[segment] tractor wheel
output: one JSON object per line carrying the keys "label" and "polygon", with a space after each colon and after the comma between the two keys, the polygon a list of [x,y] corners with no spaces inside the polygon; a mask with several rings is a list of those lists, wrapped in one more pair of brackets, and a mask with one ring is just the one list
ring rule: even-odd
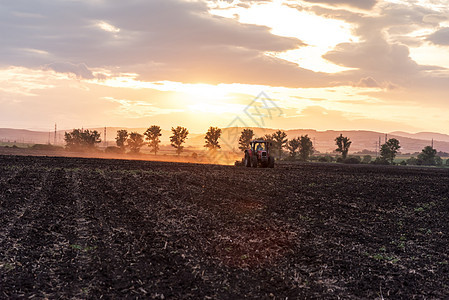
{"label": "tractor wheel", "polygon": [[244,166],[246,167],[250,167],[251,165],[251,161],[249,155],[250,154],[245,154],[244,162]]}
{"label": "tractor wheel", "polygon": [[254,168],[256,168],[258,164],[257,157],[253,156],[251,160],[251,166]]}
{"label": "tractor wheel", "polygon": [[274,168],[274,161],[275,163],[274,157],[269,156],[271,157],[269,157],[268,166],[270,168]]}

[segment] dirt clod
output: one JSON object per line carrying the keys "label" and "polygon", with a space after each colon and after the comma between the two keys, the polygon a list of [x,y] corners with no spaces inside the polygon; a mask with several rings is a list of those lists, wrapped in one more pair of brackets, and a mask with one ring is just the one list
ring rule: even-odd
{"label": "dirt clod", "polygon": [[313,299],[359,298],[368,299],[393,298],[410,299],[419,298],[442,299],[449,297],[449,255],[447,250],[449,229],[449,173],[446,169],[324,164],[278,164],[275,169],[247,168],[243,167],[100,159],[0,156],[0,296],[10,298],[83,298],[224,299]]}

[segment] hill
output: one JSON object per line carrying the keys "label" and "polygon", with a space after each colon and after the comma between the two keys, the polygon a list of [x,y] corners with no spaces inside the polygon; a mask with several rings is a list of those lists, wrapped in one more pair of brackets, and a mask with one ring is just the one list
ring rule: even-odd
{"label": "hill", "polygon": [[[321,152],[331,152],[335,150],[335,144],[334,139],[340,134],[347,136],[351,139],[352,143],[350,151],[352,153],[364,150],[375,151],[380,138],[382,144],[385,140],[385,133],[370,131],[347,130],[343,131],[330,130],[324,131],[319,131],[311,129],[294,129],[285,131],[289,139],[307,134],[313,141],[316,149]],[[431,132],[411,133],[397,131],[387,134],[387,138],[396,138],[401,142],[401,153],[409,153],[420,152],[424,147],[431,144],[431,140],[434,139],[434,146],[438,151],[449,152],[449,135]],[[0,128],[0,142],[38,144],[44,144],[49,143],[54,144],[55,138],[54,132],[35,131],[20,129]],[[224,149],[238,148],[238,138],[243,128],[229,127],[231,128],[223,128],[221,143]],[[107,142],[102,144],[102,146],[111,145],[115,145],[115,138],[117,130],[124,129],[141,133],[145,132],[146,128],[136,128],[106,127],[106,134]],[[204,133],[195,133],[191,132],[185,145],[195,148],[203,149],[204,141]],[[266,134],[273,134],[277,129],[265,128],[252,128],[256,137],[261,137]],[[161,140],[163,145],[167,145],[170,143],[169,138],[171,134],[171,130],[162,130]],[[70,130],[59,130],[56,134],[56,145],[64,145],[64,133]],[[88,128],[100,132],[102,140],[104,140],[104,128]]]}
{"label": "hill", "polygon": [[[376,151],[380,139],[382,145],[385,141],[385,137],[390,138],[396,138],[400,141],[402,148],[399,150],[403,153],[409,153],[420,152],[426,146],[431,144],[432,135],[434,135],[434,147],[439,151],[449,152],[449,135],[434,133],[427,133],[422,135],[416,134],[415,138],[412,134],[396,132],[395,134],[388,134],[371,131],[337,131],[333,130],[321,131],[310,129],[285,130],[289,139],[304,135],[308,135],[312,140],[316,149],[321,152],[333,152],[336,148],[334,139],[341,134],[350,138],[352,142],[350,150],[351,153],[358,152],[364,150]],[[271,129],[253,128],[257,138],[266,134],[271,134],[277,130]],[[238,131],[234,128],[225,128],[223,131],[223,139],[227,141],[233,140],[228,137],[233,136],[232,132]],[[230,145],[237,148],[237,140]]]}

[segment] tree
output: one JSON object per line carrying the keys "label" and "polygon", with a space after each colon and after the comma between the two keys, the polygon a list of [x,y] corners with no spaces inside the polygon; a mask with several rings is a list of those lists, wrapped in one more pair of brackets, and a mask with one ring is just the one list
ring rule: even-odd
{"label": "tree", "polygon": [[102,141],[100,139],[100,135],[95,129],[94,131],[79,129],[75,129],[70,132],[65,132],[64,139],[66,143],[66,148],[73,151],[77,151],[90,150],[96,147],[94,146]]}
{"label": "tree", "polygon": [[252,129],[243,129],[243,132],[242,130],[241,135],[238,142],[239,144],[239,149],[243,151],[249,148],[249,145],[254,136],[254,133]]}
{"label": "tree", "polygon": [[271,134],[266,134],[260,139],[267,141],[268,143],[272,143],[274,142],[273,137],[273,135]]}
{"label": "tree", "polygon": [[204,147],[208,148],[210,150],[215,150],[221,148],[221,147],[219,144],[219,139],[221,135],[222,131],[220,128],[216,127],[210,127],[205,136],[205,143]]}
{"label": "tree", "polygon": [[284,131],[279,130],[272,134],[272,136],[274,149],[276,149],[279,158],[281,158],[282,152],[282,148],[286,146],[287,142],[288,142],[287,135]]}
{"label": "tree", "polygon": [[117,132],[116,143],[118,147],[123,151],[121,152],[125,152],[126,146],[126,142],[128,138],[128,134],[127,130],[118,130]]}
{"label": "tree", "polygon": [[143,135],[136,132],[131,132],[127,140],[127,144],[130,149],[130,152],[136,154],[140,152],[140,148],[145,144]]}
{"label": "tree", "polygon": [[337,147],[336,151],[341,153],[342,155],[343,160],[346,159],[349,149],[350,146],[352,142],[348,137],[344,137],[341,133],[340,136],[336,138],[335,139],[335,140]]}
{"label": "tree", "polygon": [[155,125],[153,125],[147,129],[144,134],[146,140],[148,140],[148,145],[151,149],[152,153],[153,151],[156,156],[159,149],[160,140],[159,137],[162,136],[160,127]]}
{"label": "tree", "polygon": [[301,136],[299,140],[300,141],[299,154],[301,160],[303,161],[307,161],[310,155],[313,154],[314,148],[313,149],[313,144],[311,140],[308,136],[309,135],[304,135],[306,136]]}
{"label": "tree", "polygon": [[178,155],[182,152],[184,147],[182,145],[185,141],[186,140],[189,133],[187,129],[183,127],[179,126],[176,128],[171,128],[173,134],[170,138],[171,146],[175,148]]}
{"label": "tree", "polygon": [[294,138],[288,141],[287,144],[286,148],[289,150],[291,156],[294,157],[296,156],[296,152],[300,147],[300,138],[296,137],[298,138]]}
{"label": "tree", "polygon": [[392,164],[400,146],[399,140],[398,140],[394,138],[388,140],[385,144],[381,145],[380,154],[380,160]]}
{"label": "tree", "polygon": [[436,165],[440,164],[441,160],[441,158],[435,154],[438,153],[436,152],[438,151],[430,146],[426,146],[418,156],[418,160],[420,160],[422,165]]}

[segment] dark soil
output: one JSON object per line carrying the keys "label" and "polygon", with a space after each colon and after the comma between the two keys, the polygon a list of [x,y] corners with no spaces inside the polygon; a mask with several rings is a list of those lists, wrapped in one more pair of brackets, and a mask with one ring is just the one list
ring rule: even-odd
{"label": "dark soil", "polygon": [[279,165],[274,169],[258,169],[226,166],[98,159],[0,156],[0,298],[93,298],[218,299],[354,299],[438,299],[449,298],[449,173],[446,169],[324,164]]}

